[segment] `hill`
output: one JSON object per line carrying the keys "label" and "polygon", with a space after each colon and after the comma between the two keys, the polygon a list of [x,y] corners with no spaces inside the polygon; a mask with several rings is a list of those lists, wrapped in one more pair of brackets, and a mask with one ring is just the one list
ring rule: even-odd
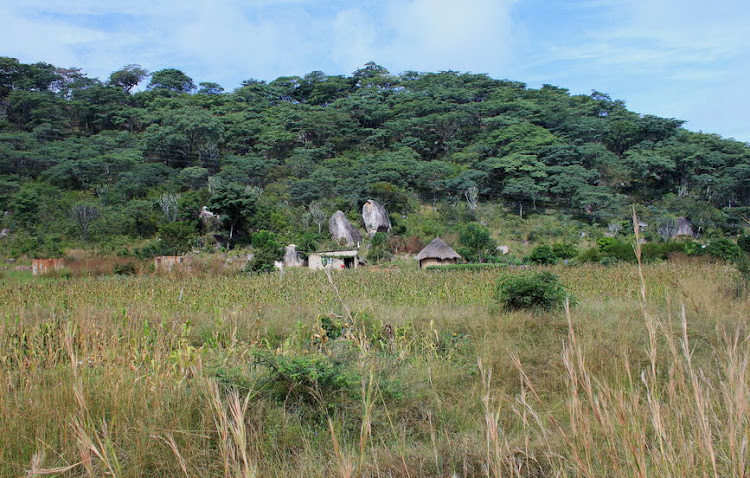
{"label": "hill", "polygon": [[[112,73],[107,82],[85,76],[78,68],[64,69],[46,63],[24,64],[13,58],[0,57],[0,173],[2,224],[12,233],[0,242],[2,254],[52,255],[62,247],[85,244],[122,245],[157,237],[170,238],[173,250],[209,244],[208,229],[197,219],[203,205],[222,216],[217,232],[233,244],[250,243],[252,231],[270,230],[281,240],[315,247],[327,241],[311,212],[329,216],[339,208],[354,218],[367,198],[384,203],[395,220],[394,231],[398,244],[419,243],[438,233],[456,232],[464,224],[501,205],[506,216],[526,217],[543,214],[567,218],[579,226],[603,227],[627,219],[632,204],[649,220],[663,224],[685,216],[704,234],[736,233],[750,205],[750,147],[746,144],[684,129],[680,120],[636,113],[606,94],[576,95],[550,84],[535,90],[520,82],[450,71],[434,73],[409,71],[396,75],[371,62],[349,76],[330,76],[316,70],[304,76],[281,77],[268,83],[250,79],[230,93],[215,83],[195,84],[183,71],[168,68],[150,74],[134,64]],[[151,77],[143,92],[132,90]]]}

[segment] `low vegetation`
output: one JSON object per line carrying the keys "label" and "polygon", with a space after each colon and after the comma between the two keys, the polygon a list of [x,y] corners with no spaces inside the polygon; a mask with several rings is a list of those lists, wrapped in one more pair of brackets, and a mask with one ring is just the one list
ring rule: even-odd
{"label": "low vegetation", "polygon": [[212,281],[207,272],[38,278],[30,281],[9,270],[0,280],[0,427],[8,431],[0,442],[0,476],[235,477],[268,476],[525,476],[747,476],[747,438],[750,431],[750,331],[747,324],[750,304],[732,293],[737,274],[731,265],[688,262],[643,265],[625,265],[503,269],[505,275],[522,278],[532,272],[555,276],[578,300],[573,309],[504,310],[494,301],[498,269],[459,270],[438,274],[407,268],[355,270],[330,275],[297,269],[280,274],[231,274]]}

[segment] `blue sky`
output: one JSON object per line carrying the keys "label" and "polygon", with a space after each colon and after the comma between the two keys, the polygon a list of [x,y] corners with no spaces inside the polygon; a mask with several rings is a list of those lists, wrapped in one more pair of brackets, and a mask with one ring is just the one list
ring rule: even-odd
{"label": "blue sky", "polygon": [[89,75],[105,80],[112,71],[134,62],[152,71],[170,67],[182,69],[197,82],[214,81],[231,91],[247,78],[268,80],[320,70],[330,74],[349,74],[371,60],[397,73],[407,70],[427,71],[458,70],[526,82],[531,88],[549,83],[586,95],[595,89],[625,101],[631,111],[687,120],[686,127],[750,142],[750,33],[750,0],[737,0],[405,0],[131,0],[125,3],[102,0],[1,0],[0,55],[16,57],[25,62],[45,61],[62,67],[80,67]]}

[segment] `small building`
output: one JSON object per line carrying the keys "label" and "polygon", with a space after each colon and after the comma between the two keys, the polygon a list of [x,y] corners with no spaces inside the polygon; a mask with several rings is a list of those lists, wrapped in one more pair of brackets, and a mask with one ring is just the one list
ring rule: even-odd
{"label": "small building", "polygon": [[433,241],[426,246],[416,257],[420,264],[420,268],[424,269],[433,265],[437,265],[456,264],[461,257],[459,254],[439,238],[436,237]]}
{"label": "small building", "polygon": [[65,267],[65,261],[62,259],[32,259],[32,274],[35,276],[43,275],[58,271]]}
{"label": "small building", "polygon": [[172,271],[176,267],[188,267],[190,264],[190,258],[186,256],[158,256],[154,258],[154,264],[155,270],[168,271]]}
{"label": "small building", "polygon": [[333,269],[357,268],[360,262],[357,249],[348,249],[348,250],[322,251],[308,254],[308,265],[311,270]]}

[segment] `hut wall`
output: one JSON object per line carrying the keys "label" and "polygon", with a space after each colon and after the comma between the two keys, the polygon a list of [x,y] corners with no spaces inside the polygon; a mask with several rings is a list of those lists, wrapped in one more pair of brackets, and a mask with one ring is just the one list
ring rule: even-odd
{"label": "hut wall", "polygon": [[428,258],[420,260],[420,268],[424,269],[430,266],[437,265],[457,264],[457,259],[447,259],[443,260],[438,258]]}
{"label": "hut wall", "polygon": [[156,270],[160,270],[169,271],[173,270],[177,266],[182,266],[187,267],[190,265],[190,261],[188,257],[184,256],[159,256],[154,258],[154,266]]}
{"label": "hut wall", "polygon": [[349,267],[354,268],[358,268],[358,261],[356,253],[350,253],[346,253],[320,254],[321,253],[310,254],[308,258],[308,267],[313,270],[332,269],[343,269]]}
{"label": "hut wall", "polygon": [[65,263],[63,259],[32,259],[32,272],[34,276],[42,275],[57,271],[65,267]]}

